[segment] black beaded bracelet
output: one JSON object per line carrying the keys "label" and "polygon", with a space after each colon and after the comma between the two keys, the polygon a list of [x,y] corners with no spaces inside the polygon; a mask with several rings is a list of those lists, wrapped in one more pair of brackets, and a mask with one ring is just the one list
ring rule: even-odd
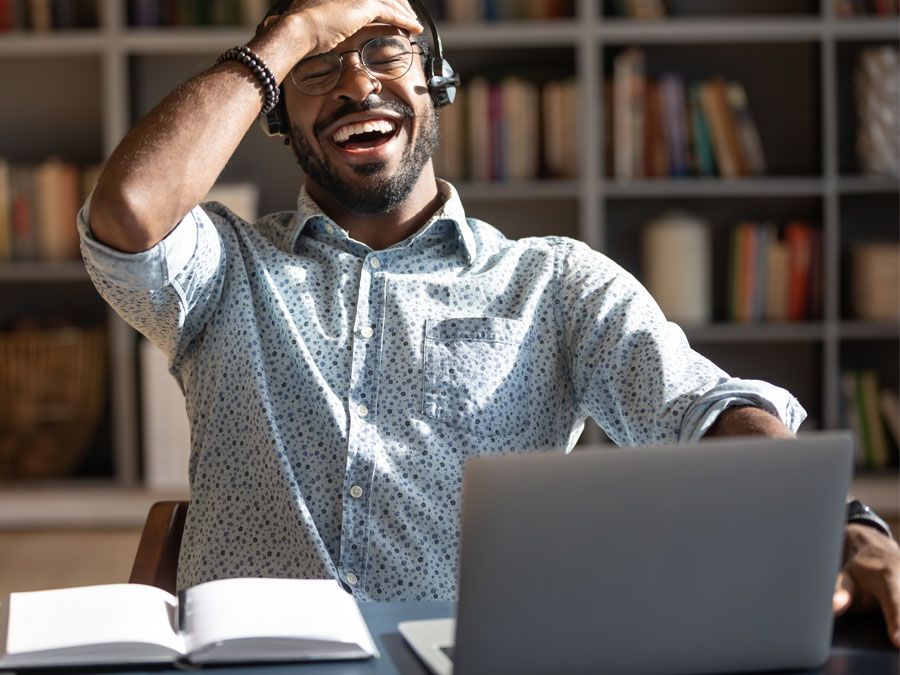
{"label": "black beaded bracelet", "polygon": [[228,61],[238,61],[244,64],[250,69],[261,85],[265,95],[265,100],[260,114],[265,114],[274,109],[279,100],[280,94],[278,84],[272,72],[262,59],[246,46],[242,45],[228,49],[216,59],[216,65]]}

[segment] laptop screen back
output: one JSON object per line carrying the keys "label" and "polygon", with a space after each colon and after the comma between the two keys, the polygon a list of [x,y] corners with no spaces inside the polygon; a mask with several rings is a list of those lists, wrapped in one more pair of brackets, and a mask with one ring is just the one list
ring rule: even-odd
{"label": "laptop screen back", "polygon": [[645,449],[585,449],[571,454],[479,457],[469,462],[464,483],[462,541],[455,658],[455,673],[538,673],[593,672],[661,674],[719,672],[811,667],[827,658],[832,626],[832,594],[840,560],[846,496],[852,471],[853,443],[849,434],[827,432],[785,441],[738,439]]}

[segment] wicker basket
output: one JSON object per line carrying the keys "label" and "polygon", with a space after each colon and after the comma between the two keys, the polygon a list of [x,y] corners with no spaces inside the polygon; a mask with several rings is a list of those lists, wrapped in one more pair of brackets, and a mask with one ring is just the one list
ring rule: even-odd
{"label": "wicker basket", "polygon": [[104,328],[65,327],[56,329],[29,329],[0,333],[0,479],[9,480],[58,478],[70,474],[83,458],[96,431],[103,409],[106,393],[106,334]]}

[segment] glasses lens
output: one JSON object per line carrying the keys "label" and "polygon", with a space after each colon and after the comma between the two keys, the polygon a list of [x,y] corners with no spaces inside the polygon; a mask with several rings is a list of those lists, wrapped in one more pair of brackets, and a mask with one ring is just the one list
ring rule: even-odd
{"label": "glasses lens", "polygon": [[404,36],[393,35],[379,37],[369,41],[363,46],[361,54],[363,62],[368,70],[375,74],[381,79],[395,79],[404,75],[410,68],[413,53],[410,41]]}
{"label": "glasses lens", "polygon": [[332,89],[340,78],[341,70],[340,58],[331,51],[323,54],[307,58],[299,62],[290,72],[291,78],[300,91],[309,95],[318,95],[326,93]]}

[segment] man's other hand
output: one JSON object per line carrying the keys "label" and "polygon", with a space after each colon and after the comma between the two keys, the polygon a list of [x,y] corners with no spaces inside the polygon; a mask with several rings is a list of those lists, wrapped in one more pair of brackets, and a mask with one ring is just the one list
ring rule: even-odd
{"label": "man's other hand", "polygon": [[885,618],[888,634],[894,646],[900,648],[900,545],[893,539],[869,526],[857,524],[848,524],[845,529],[843,566],[837,577],[833,601],[834,612],[836,617],[847,611],[865,611],[880,608]]}

